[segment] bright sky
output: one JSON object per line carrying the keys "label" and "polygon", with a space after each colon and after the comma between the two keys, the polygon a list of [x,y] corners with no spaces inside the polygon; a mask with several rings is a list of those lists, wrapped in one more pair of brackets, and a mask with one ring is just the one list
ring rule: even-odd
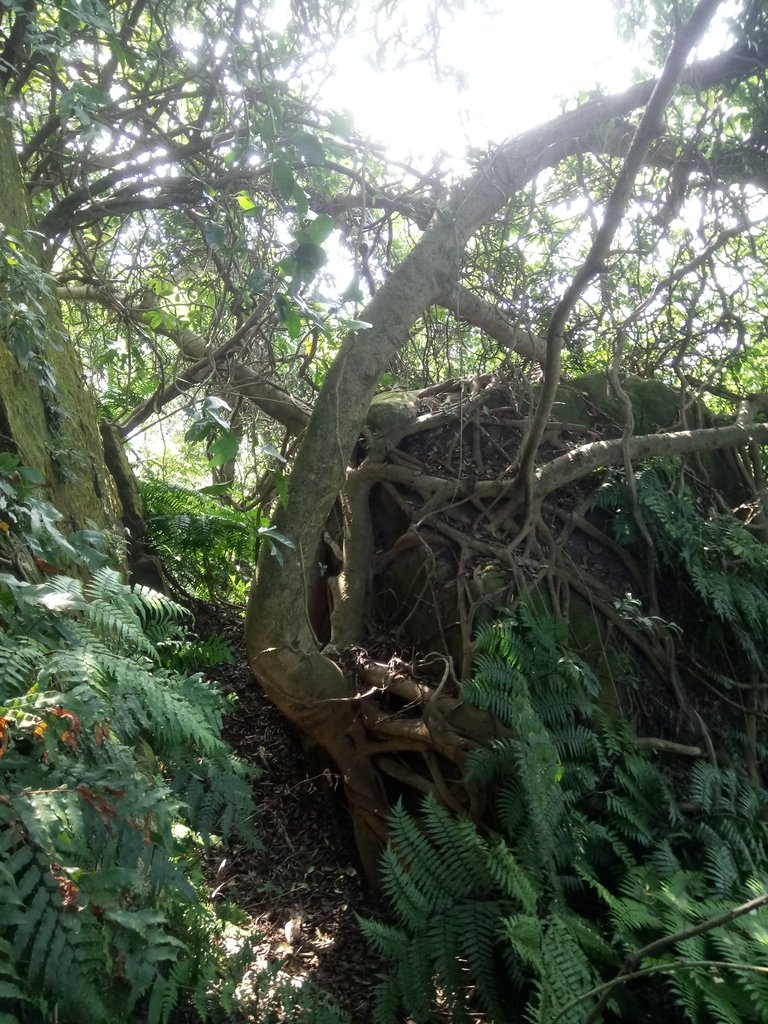
{"label": "bright sky", "polygon": [[441,60],[466,75],[466,89],[460,92],[453,82],[436,83],[427,64],[416,64],[395,72],[374,71],[364,59],[370,44],[354,38],[339,41],[336,75],[323,88],[322,101],[328,108],[349,110],[359,130],[389,147],[391,155],[402,159],[410,153],[429,157],[442,151],[458,159],[469,145],[482,147],[491,141],[499,141],[560,113],[562,100],[599,83],[613,91],[631,84],[631,70],[639,57],[616,38],[611,0],[509,0],[498,14],[480,12],[470,0],[465,11],[458,11],[452,24],[446,25],[440,47]]}

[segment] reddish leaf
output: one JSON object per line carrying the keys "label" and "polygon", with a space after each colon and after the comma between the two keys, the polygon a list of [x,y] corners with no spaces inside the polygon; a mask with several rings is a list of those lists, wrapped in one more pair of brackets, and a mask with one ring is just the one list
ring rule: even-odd
{"label": "reddish leaf", "polygon": [[95,793],[87,787],[82,785],[77,787],[76,791],[79,796],[84,800],[98,813],[105,825],[109,828],[110,822],[117,814],[116,809],[101,796]]}
{"label": "reddish leaf", "polygon": [[94,738],[96,745],[100,747],[110,735],[110,730],[109,723],[105,721],[97,724],[94,731]]}

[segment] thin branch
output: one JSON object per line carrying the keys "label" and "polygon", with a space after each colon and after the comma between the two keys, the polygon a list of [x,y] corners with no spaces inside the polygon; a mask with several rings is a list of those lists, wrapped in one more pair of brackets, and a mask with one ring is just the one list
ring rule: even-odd
{"label": "thin branch", "polygon": [[[599,1017],[614,987],[629,980],[629,973],[644,959],[658,954],[670,946],[713,930],[761,907],[768,903],[768,892],[738,906],[689,928],[661,938],[632,953],[627,957],[619,975],[602,988],[601,998],[585,1020],[584,1024],[593,1024]],[[588,995],[597,994],[593,992],[584,994],[575,1001],[574,1006]],[[565,1014],[567,1008],[563,1008],[551,1024]],[[668,968],[673,965],[664,965]]]}
{"label": "thin branch", "polygon": [[[768,444],[768,424],[756,424],[742,425],[734,424],[729,426],[635,436],[627,440],[627,447],[631,460],[635,462],[662,455],[680,455],[709,450],[713,451],[736,447],[754,441],[760,444]],[[546,464],[534,474],[533,499],[538,501],[553,491],[585,476],[596,469],[622,463],[624,456],[624,442],[620,439],[594,442],[578,447]]]}
{"label": "thin branch", "polygon": [[499,311],[498,307],[481,298],[465,287],[450,287],[441,292],[434,302],[451,312],[458,318],[475,326],[494,339],[509,352],[514,352],[529,360],[542,363],[546,356],[546,340],[533,333],[515,326]]}
{"label": "thin branch", "polygon": [[518,478],[522,481],[528,506],[532,500],[534,463],[555,400],[560,378],[561,357],[567,321],[585,289],[593,278],[604,271],[611,243],[620,226],[631,198],[635,179],[646,158],[650,146],[661,130],[663,113],[682,79],[688,55],[704,33],[721,0],[701,0],[675,39],[661,75],[655,85],[606,206],[605,216],[586,257],[554,311],[549,324],[543,386],[529,429],[521,446],[518,465]]}
{"label": "thin branch", "polygon": [[[552,1019],[551,1024],[555,1024],[571,1010],[587,999],[599,993],[609,994],[615,988],[622,984],[657,974],[673,974],[677,972],[709,967],[762,974],[768,974],[768,968],[760,965],[725,961],[707,960],[677,960],[669,963],[657,964],[631,972],[616,978],[602,986],[598,986],[573,999],[563,1006]],[[591,1014],[583,1024],[588,1024],[592,1019]]]}

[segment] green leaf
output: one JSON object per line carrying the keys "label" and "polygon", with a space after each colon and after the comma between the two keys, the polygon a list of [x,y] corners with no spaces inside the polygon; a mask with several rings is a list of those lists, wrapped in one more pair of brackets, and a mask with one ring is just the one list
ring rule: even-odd
{"label": "green leaf", "polygon": [[272,166],[272,177],[280,195],[285,201],[289,201],[293,196],[295,185],[295,179],[290,165],[284,159],[277,159]]}
{"label": "green leaf", "polygon": [[154,930],[153,926],[165,924],[167,919],[163,913],[149,909],[143,909],[136,911],[126,911],[115,908],[107,910],[105,915],[109,920],[146,937],[148,929]]}
{"label": "green leaf", "polygon": [[288,506],[288,488],[286,479],[282,471],[277,468],[274,472],[274,476],[276,488],[281,503],[286,510]]}
{"label": "green leaf", "polygon": [[276,266],[276,270],[282,275],[286,277],[291,277],[295,275],[297,271],[297,266],[293,256],[289,255],[280,261]]}
{"label": "green leaf", "polygon": [[7,340],[10,348],[20,366],[24,369],[28,368],[36,347],[37,333],[27,320],[18,319],[8,332]]}
{"label": "green leaf", "polygon": [[209,464],[212,468],[224,465],[225,464],[236,457],[239,449],[239,439],[237,435],[230,430],[226,430],[210,445],[209,452]]}
{"label": "green leaf", "polygon": [[288,538],[274,527],[260,527],[258,533],[262,536],[277,543],[281,544],[286,547],[291,548],[295,547],[294,543]]}
{"label": "green leaf", "polygon": [[276,293],[274,297],[274,302],[276,314],[279,321],[282,325],[286,325],[286,320],[290,314],[295,313],[289,297],[282,293]]}
{"label": "green leaf", "polygon": [[301,317],[292,309],[288,309],[285,313],[282,322],[287,331],[289,336],[292,340],[296,340],[301,336],[303,326]]}
{"label": "green leaf", "polygon": [[175,286],[173,282],[166,279],[154,277],[148,283],[148,288],[158,297],[165,297],[169,296],[173,293]]}
{"label": "green leaf", "polygon": [[223,410],[231,413],[231,406],[224,400],[217,396],[210,395],[205,398],[202,407],[202,413],[205,418],[214,422],[226,430],[229,429],[229,423],[219,414]]}
{"label": "green leaf", "polygon": [[260,446],[259,451],[268,456],[283,464],[287,463],[287,459],[282,454],[274,445],[268,443]]}
{"label": "green leaf", "polygon": [[28,1002],[30,1001],[30,997],[23,992],[18,986],[10,982],[0,981],[0,998],[7,999],[15,999]]}
{"label": "green leaf", "polygon": [[156,329],[162,326],[164,322],[164,316],[162,311],[158,310],[147,310],[142,315],[142,321],[154,329]]}
{"label": "green leaf", "polygon": [[294,548],[295,546],[292,541],[273,527],[261,527],[258,531],[259,535],[268,541],[270,544],[271,553],[275,556],[278,562],[282,563],[282,556],[279,549],[279,545],[290,548]]}
{"label": "green leaf", "polygon": [[270,278],[269,274],[264,269],[256,268],[250,272],[246,280],[246,286],[251,295],[255,295],[261,293],[269,282]]}
{"label": "green leaf", "polygon": [[246,193],[240,193],[235,197],[241,210],[248,211],[256,209],[256,205],[251,197]]}
{"label": "green leaf", "polygon": [[227,493],[231,491],[232,487],[232,483],[218,483],[203,487],[198,489],[198,493],[208,495],[219,495]]}
{"label": "green leaf", "polygon": [[311,242],[307,242],[298,246],[293,254],[295,260],[299,271],[304,277],[312,277],[326,263],[327,259],[326,253],[321,246]]}
{"label": "green leaf", "polygon": [[184,435],[185,440],[191,443],[196,443],[208,437],[211,433],[213,429],[213,423],[204,419],[199,419],[194,422],[186,431]]}
{"label": "green leaf", "polygon": [[204,236],[206,243],[211,249],[216,250],[224,248],[227,242],[227,236],[224,227],[213,221],[206,221],[204,227]]}
{"label": "green leaf", "polygon": [[306,217],[309,209],[309,203],[307,195],[303,189],[297,185],[293,193],[293,200],[297,213],[300,218]]}
{"label": "green leaf", "polygon": [[367,330],[372,328],[372,323],[355,319],[339,318],[339,324],[346,329],[351,331],[362,330]]}
{"label": "green leaf", "polygon": [[325,157],[323,145],[318,138],[307,133],[302,133],[296,137],[295,144],[305,163],[312,166],[322,166]]}
{"label": "green leaf", "polygon": [[329,214],[321,214],[304,226],[304,231],[309,241],[320,245],[327,239],[334,229],[334,220]]}

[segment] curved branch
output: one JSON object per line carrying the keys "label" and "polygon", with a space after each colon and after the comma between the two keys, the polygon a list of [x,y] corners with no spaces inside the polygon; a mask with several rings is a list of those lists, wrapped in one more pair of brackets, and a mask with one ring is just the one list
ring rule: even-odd
{"label": "curved branch", "polygon": [[768,424],[744,425],[734,424],[730,426],[636,436],[626,440],[620,439],[593,442],[576,448],[541,467],[535,474],[533,496],[536,500],[602,467],[619,464],[623,461],[625,444],[632,462],[665,455],[677,455],[734,448],[752,441],[768,445]]}
{"label": "curved branch", "polygon": [[[183,356],[194,362],[179,373],[171,383],[160,388],[133,411],[120,429],[124,437],[131,434],[171,401],[205,381],[237,346],[254,324],[253,315],[233,336],[212,352],[205,337],[190,329],[169,327],[161,321],[153,330],[173,341]],[[231,357],[227,362],[230,386],[249,399],[263,412],[284,426],[293,434],[300,434],[308,424],[311,411],[304,403],[276,385],[262,378],[248,366]],[[68,284],[57,289],[57,295],[63,301],[85,302],[94,301],[118,312],[132,322],[144,325],[146,313],[150,307],[146,305],[133,305],[101,286]],[[262,315],[260,310],[254,316]]]}
{"label": "curved branch", "polygon": [[635,179],[645,160],[651,144],[661,129],[663,113],[682,79],[688,55],[705,31],[722,0],[700,0],[692,14],[675,39],[661,75],[656,83],[607,203],[604,218],[586,257],[554,311],[548,329],[543,388],[519,454],[519,477],[527,493],[527,501],[532,499],[534,461],[554,402],[559,381],[565,326],[578,301],[591,280],[604,270],[611,243],[620,225],[630,201]]}
{"label": "curved branch", "polygon": [[[262,378],[255,371],[234,359],[228,364],[230,388],[254,402],[261,411],[285,427],[291,434],[300,434],[309,422],[311,409],[302,402],[278,386]],[[131,413],[129,419],[119,428],[123,436],[128,436],[171,401],[205,381],[224,358],[213,353],[211,357],[206,357],[189,366],[169,385],[157,391]]]}
{"label": "curved branch", "polygon": [[[382,373],[406,341],[412,324],[455,283],[465,247],[474,232],[503,208],[509,197],[547,168],[552,167],[573,152],[577,141],[590,136],[599,149],[601,127],[608,121],[627,114],[649,100],[657,84],[654,80],[635,85],[619,95],[597,99],[516,137],[490,156],[440,207],[415,248],[394,271],[360,316],[373,326],[368,331],[348,334],[326,377],[291,476],[289,507],[278,511],[277,526],[295,546],[286,551],[282,567],[262,556],[248,608],[248,642],[251,659],[258,659],[260,652],[275,645],[314,651],[316,642],[305,613],[305,596],[316,547],[344,479],[346,468]],[[755,72],[768,61],[768,39],[756,49],[742,43],[721,56],[687,67],[681,79],[702,88]],[[263,679],[268,692],[271,682]]]}
{"label": "curved branch", "polygon": [[542,363],[546,355],[546,340],[533,333],[515,326],[499,311],[498,307],[481,298],[467,288],[458,286],[445,289],[435,300],[435,304],[441,306],[454,314],[458,318],[475,326],[494,339],[504,348],[519,355],[528,360]]}
{"label": "curved branch", "polygon": [[[69,283],[56,288],[56,294],[60,301],[79,303],[94,302],[116,312],[121,316],[135,324],[146,327],[146,314],[151,309],[160,309],[159,303],[144,303],[136,305],[100,285]],[[172,340],[184,357],[191,360],[200,360],[205,358],[208,345],[204,337],[191,329],[183,328],[172,328],[162,321],[151,328],[154,332]]]}

